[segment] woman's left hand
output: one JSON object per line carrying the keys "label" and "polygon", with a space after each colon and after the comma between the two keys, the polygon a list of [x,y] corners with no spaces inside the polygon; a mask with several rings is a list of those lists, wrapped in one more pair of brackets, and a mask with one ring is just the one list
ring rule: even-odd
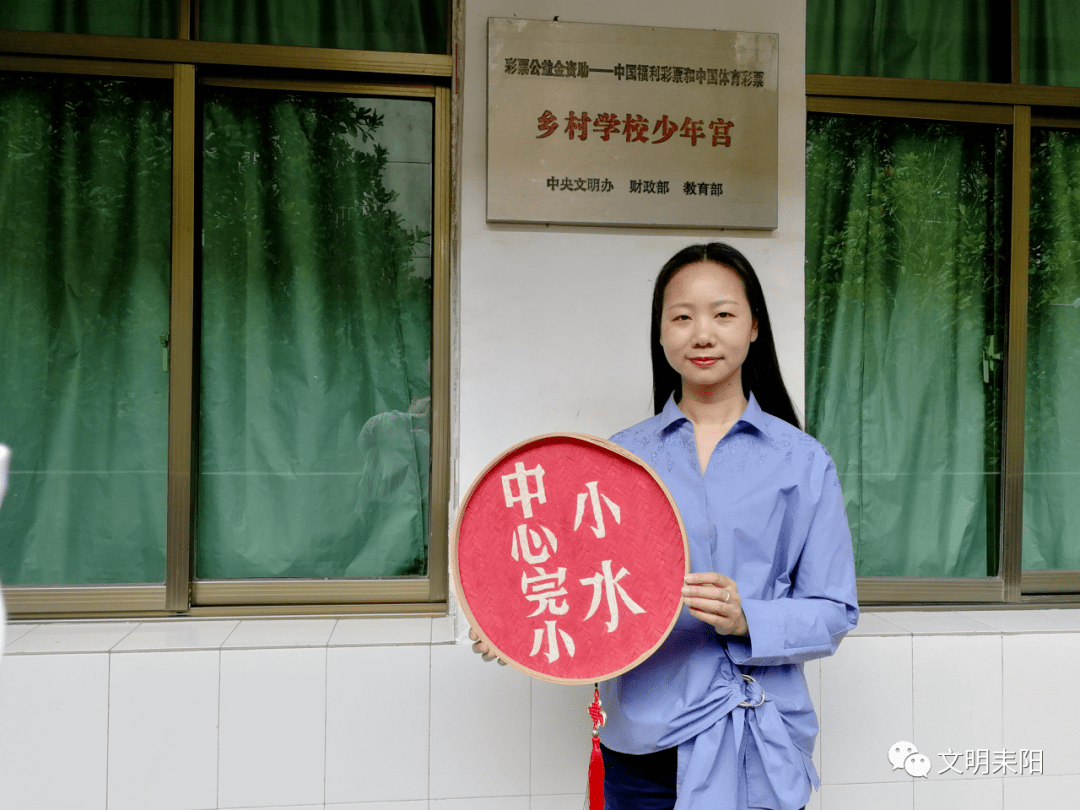
{"label": "woman's left hand", "polygon": [[741,601],[735,581],[717,572],[700,572],[687,574],[682,591],[683,601],[693,616],[713,626],[717,633],[724,635],[748,636],[750,631],[741,605]]}

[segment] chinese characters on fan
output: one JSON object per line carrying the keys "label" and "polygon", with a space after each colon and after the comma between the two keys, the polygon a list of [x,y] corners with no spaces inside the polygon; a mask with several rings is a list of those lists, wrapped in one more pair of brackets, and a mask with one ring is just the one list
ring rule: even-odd
{"label": "chinese characters on fan", "polygon": [[[601,560],[589,576],[568,576],[566,567],[557,566],[558,537],[547,527],[534,521],[534,507],[547,504],[541,464],[527,470],[523,462],[516,462],[514,472],[501,476],[505,505],[512,510],[520,506],[522,517],[530,522],[520,523],[511,534],[511,558],[527,567],[522,570],[520,588],[526,603],[532,603],[532,611],[524,618],[540,620],[534,628],[531,657],[542,653],[551,664],[560,657],[563,649],[572,658],[576,652],[575,640],[567,628],[567,623],[591,621],[604,603],[606,611],[605,632],[612,633],[619,629],[620,605],[633,615],[647,612],[630,595],[623,583],[632,574],[619,564],[617,572],[611,559]],[[601,491],[599,480],[585,483],[585,490],[576,496],[573,532],[588,530],[598,539],[604,538],[621,524],[622,509]],[[579,618],[581,610],[571,614],[571,605],[581,594],[590,594],[589,609]],[[557,626],[561,616],[564,625]]]}
{"label": "chinese characters on fan", "polygon": [[[709,143],[713,147],[731,147],[731,129],[735,127],[735,123],[718,116],[706,124],[704,119],[694,119],[686,115],[680,124],[677,116],[669,117],[666,113],[654,122],[640,114],[628,113],[622,116],[609,112],[594,113],[571,111],[561,120],[567,124],[561,129],[571,140],[587,141],[590,131],[602,141],[611,141],[613,136],[621,135],[626,143],[638,143],[656,145],[667,142],[677,136],[694,147],[700,141]],[[537,118],[538,139],[548,138],[560,130],[560,119],[550,110],[545,109]]]}

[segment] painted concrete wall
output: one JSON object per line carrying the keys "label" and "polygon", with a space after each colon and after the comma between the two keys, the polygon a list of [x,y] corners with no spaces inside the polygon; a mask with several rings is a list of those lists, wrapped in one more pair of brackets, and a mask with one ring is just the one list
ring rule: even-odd
{"label": "painted concrete wall", "polygon": [[[518,441],[548,431],[575,431],[607,436],[652,414],[647,335],[652,284],[664,261],[693,241],[729,240],[747,255],[761,276],[777,335],[781,365],[790,388],[801,405],[803,384],[803,281],[805,120],[804,11],[802,0],[763,0],[751,3],[720,3],[680,0],[659,3],[640,0],[597,0],[569,3],[546,0],[467,0],[465,22],[460,283],[460,401],[458,483],[462,492],[493,456]],[[487,18],[514,17],[578,22],[775,32],[780,41],[779,178],[779,228],[773,232],[555,227],[485,223]]]}

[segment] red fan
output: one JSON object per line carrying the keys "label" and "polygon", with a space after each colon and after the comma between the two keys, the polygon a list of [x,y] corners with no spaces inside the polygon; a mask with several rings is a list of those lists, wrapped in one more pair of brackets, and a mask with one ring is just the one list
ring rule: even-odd
{"label": "red fan", "polygon": [[652,653],[666,639],[681,609],[681,588],[690,563],[683,524],[668,490],[644,463],[612,442],[581,434],[547,434],[524,441],[497,457],[474,481],[458,511],[450,547],[456,591],[470,624],[499,657],[528,674],[549,681],[575,684],[602,681],[627,671]]}

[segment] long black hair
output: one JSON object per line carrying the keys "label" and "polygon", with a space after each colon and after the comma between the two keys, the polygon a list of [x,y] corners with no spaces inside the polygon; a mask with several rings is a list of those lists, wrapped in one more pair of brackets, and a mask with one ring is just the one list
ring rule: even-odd
{"label": "long black hair", "polygon": [[788,422],[798,428],[802,428],[781,375],[770,321],[760,282],[751,264],[741,252],[726,243],[713,242],[688,246],[677,253],[663,266],[655,282],[652,304],[651,351],[655,413],[659,414],[673,392],[677,400],[682,396],[681,377],[668,363],[660,339],[664,295],[667,285],[678,271],[689,265],[701,262],[711,262],[730,268],[742,279],[752,316],[757,322],[758,332],[756,340],[752,342],[742,368],[743,393],[747,398],[752,391],[762,410]]}

